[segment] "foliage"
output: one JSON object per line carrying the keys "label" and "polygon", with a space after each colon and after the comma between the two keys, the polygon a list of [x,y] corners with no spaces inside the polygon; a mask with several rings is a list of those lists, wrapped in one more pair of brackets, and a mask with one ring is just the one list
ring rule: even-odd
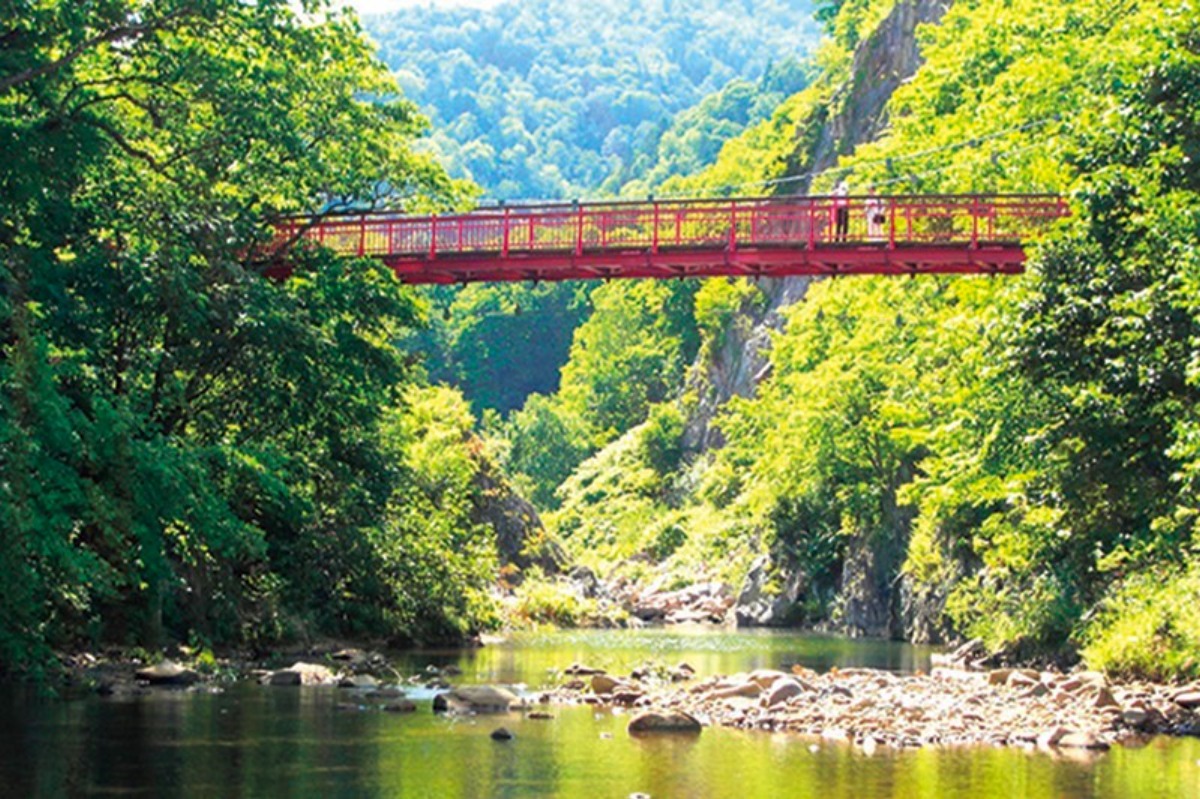
{"label": "foliage", "polygon": [[563,370],[560,394],[564,408],[585,422],[596,444],[604,444],[645,419],[651,405],[671,398],[683,380],[685,370],[699,346],[692,309],[696,286],[694,282],[639,281],[610,283],[592,293],[593,314],[575,333],[570,359]]}
{"label": "foliage", "polygon": [[1185,567],[1160,566],[1131,576],[1102,603],[1096,622],[1089,627],[1083,650],[1086,660],[1095,668],[1121,675],[1136,675],[1159,680],[1196,679],[1200,674],[1200,626],[1195,609],[1200,601],[1200,577],[1193,560]]}
{"label": "foliage", "polygon": [[713,162],[726,142],[736,137],[747,127],[770,117],[780,103],[803,88],[808,80],[805,68],[798,59],[790,57],[778,63],[771,63],[757,83],[741,79],[732,81],[720,90],[674,116],[666,126],[656,130],[639,141],[630,154],[607,178],[602,188],[607,191],[618,191],[624,197],[642,197],[651,194],[671,177],[692,175]]}
{"label": "foliage", "polygon": [[[436,130],[433,142],[454,173],[471,178],[498,198],[569,198],[593,191],[612,173],[620,174],[610,190],[643,172],[632,164],[656,160],[663,176],[704,162],[717,141],[763,112],[773,100],[765,94],[757,104],[744,83],[758,81],[764,93],[790,91],[797,77],[789,58],[804,53],[816,38],[809,0],[745,0],[732,4],[711,0],[649,3],[621,0],[600,6],[559,0],[508,2],[491,9],[416,7],[366,20],[372,36],[380,43],[380,56],[394,69],[405,92],[431,114]],[[724,88],[722,94],[666,130],[671,118]]]}
{"label": "foliage", "polygon": [[[417,491],[414,473],[397,469],[378,432],[384,409],[402,406],[399,388],[415,378],[389,342],[420,317],[418,306],[381,265],[338,260],[318,251],[290,253],[291,279],[264,280],[258,254],[277,215],[353,203],[453,204],[462,196],[438,166],[411,147],[425,124],[411,103],[395,99],[395,86],[370,53],[353,18],[314,2],[148,1],[86,4],[50,1],[6,5],[0,58],[0,287],[0,550],[9,574],[0,590],[0,669],[37,670],[53,649],[81,642],[156,645],[165,640],[260,641],[312,629],[401,636],[418,633],[426,619],[411,614],[383,620],[358,604],[390,539],[387,520],[398,493]],[[438,596],[439,587],[418,574],[400,573],[386,591],[407,596]],[[476,605],[454,605],[451,594],[440,631],[483,623]],[[427,578],[459,581],[475,564]]]}
{"label": "foliage", "polygon": [[430,305],[430,325],[408,336],[400,345],[427,362],[431,380],[453,384],[469,398],[477,416],[490,409],[505,415],[522,406],[531,394],[551,394],[558,389],[561,368],[569,354],[573,333],[587,316],[592,285],[576,283],[545,283],[534,286],[478,283],[459,288],[437,287],[424,290]]}
{"label": "foliage", "polygon": [[[1048,4],[978,0],[950,7],[940,25],[921,29],[925,66],[891,98],[887,133],[842,160],[856,185],[879,184],[890,192],[1052,191],[1069,194],[1075,216],[1034,247],[1031,273],[1015,281],[859,279],[815,284],[773,341],[770,378],[753,398],[733,400],[717,418],[723,449],[684,461],[667,479],[677,490],[668,501],[653,493],[660,479],[624,436],[588,461],[563,486],[563,510],[550,518],[577,552],[600,550],[610,559],[648,550],[669,574],[698,555],[748,559],[768,549],[808,577],[810,592],[838,591],[864,567],[855,553],[872,552],[874,589],[884,597],[899,580],[933,603],[920,609],[927,629],[983,637],[992,648],[1059,654],[1077,645],[1096,666],[1160,677],[1195,675],[1196,634],[1185,611],[1196,600],[1192,558],[1200,458],[1197,377],[1200,216],[1199,34],[1188,3],[1116,7],[1100,2]],[[711,168],[666,183],[667,190],[714,191],[803,169],[827,122],[827,102],[846,75],[850,49],[890,5],[842,3],[830,20],[837,38],[819,57],[825,71],[770,118],[725,144]],[[707,357],[721,357],[715,343],[742,315],[732,286],[709,283],[697,294],[693,310]],[[685,534],[681,547],[654,547],[653,534],[676,527]],[[814,182],[818,192],[831,186],[831,173]]]}

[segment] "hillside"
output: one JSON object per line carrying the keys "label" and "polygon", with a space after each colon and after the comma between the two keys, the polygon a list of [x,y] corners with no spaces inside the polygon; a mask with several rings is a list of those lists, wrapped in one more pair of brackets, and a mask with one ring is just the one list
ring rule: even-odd
{"label": "hillside", "polygon": [[[716,579],[733,585],[744,621],[813,624],[846,632],[932,640],[978,636],[994,651],[1020,657],[1084,658],[1095,667],[1161,676],[1200,675],[1200,629],[1188,609],[1200,602],[1195,493],[1199,339],[1200,139],[1200,31],[1186,4],[978,2],[955,2],[938,21],[931,3],[858,2],[827,5],[831,38],[817,57],[822,74],[765,120],[724,145],[715,164],[695,175],[666,181],[669,191],[721,190],[727,184],[771,179],[783,190],[826,190],[840,177],[889,192],[1060,191],[1071,198],[1074,216],[1033,250],[1030,273],[1018,279],[853,279],[795,288],[710,280],[676,310],[672,330],[624,313],[590,318],[577,335],[561,393],[514,417],[518,453],[531,426],[542,435],[541,451],[594,451],[561,486],[528,453],[513,464],[559,506],[548,521],[577,557],[612,580],[677,585]],[[699,357],[687,380],[674,378],[665,404],[635,398],[628,347],[600,357],[591,341],[616,340],[615,324],[626,341],[669,353],[695,330]],[[610,285],[593,296],[613,309],[652,303],[643,287]],[[920,50],[907,82],[892,58],[906,42]],[[744,377],[732,391],[720,379],[733,373]],[[619,418],[597,414],[603,406],[625,409]]]}

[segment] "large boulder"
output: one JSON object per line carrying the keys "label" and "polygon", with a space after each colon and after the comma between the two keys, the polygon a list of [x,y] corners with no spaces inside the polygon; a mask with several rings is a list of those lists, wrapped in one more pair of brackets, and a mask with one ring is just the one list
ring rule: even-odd
{"label": "large boulder", "polygon": [[642,712],[632,718],[628,726],[628,732],[635,735],[640,734],[670,733],[679,734],[699,734],[702,730],[702,726],[698,720],[689,714],[679,711],[667,710]]}
{"label": "large boulder", "polygon": [[507,689],[491,686],[461,686],[452,690],[435,696],[433,703],[433,712],[474,713],[492,713],[507,712],[511,706],[518,702],[518,697]]}
{"label": "large boulder", "polygon": [[199,681],[200,677],[198,673],[172,661],[166,660],[156,665],[138,670],[135,675],[137,680],[153,685],[172,686],[184,686],[191,685]]}

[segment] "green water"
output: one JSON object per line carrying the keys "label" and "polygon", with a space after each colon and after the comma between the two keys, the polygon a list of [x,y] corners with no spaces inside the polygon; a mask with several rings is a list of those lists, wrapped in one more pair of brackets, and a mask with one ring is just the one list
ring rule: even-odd
{"label": "green water", "polygon": [[[0,797],[51,796],[305,797],[543,797],[622,798],[638,792],[654,797],[813,797],[819,799],[874,797],[1200,797],[1200,739],[1157,739],[1137,748],[1119,747],[1105,754],[1067,756],[988,748],[880,752],[871,757],[847,745],[769,734],[707,728],[699,738],[632,739],[625,733],[626,716],[588,708],[553,708],[553,720],[526,720],[517,715],[456,719],[433,716],[425,690],[409,693],[420,705],[417,714],[401,715],[339,709],[349,693],[335,689],[283,689],[239,683],[221,693],[160,691],[146,697],[49,702],[9,690],[0,697]],[[926,667],[928,651],[900,645],[792,635],[604,631],[528,637],[470,652],[432,652],[397,655],[402,671],[452,663],[465,670],[457,682],[501,682],[538,688],[557,678],[549,671],[580,660],[624,671],[645,661],[690,662],[701,674],[803,664],[816,668],[857,665],[906,670]],[[488,734],[501,723],[516,734],[515,740],[495,743]]]}

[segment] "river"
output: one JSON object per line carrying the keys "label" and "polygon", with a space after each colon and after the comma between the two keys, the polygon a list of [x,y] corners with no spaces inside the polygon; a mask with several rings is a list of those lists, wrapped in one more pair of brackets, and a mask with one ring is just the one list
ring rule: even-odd
{"label": "river", "polygon": [[[418,797],[436,799],[555,797],[620,799],[639,793],[658,799],[699,797],[851,799],[929,797],[1200,797],[1200,739],[1153,739],[1138,747],[1118,746],[1103,754],[1061,754],[990,748],[881,750],[870,756],[847,744],[710,727],[697,738],[631,738],[625,731],[627,715],[588,707],[551,708],[553,720],[527,720],[518,715],[454,719],[432,714],[429,689],[409,692],[420,708],[414,715],[343,709],[349,692],[331,688],[274,688],[239,682],[219,691],[159,691],[141,697],[46,700],[14,688],[0,689],[0,797],[146,796],[161,797]],[[903,644],[764,632],[686,632],[653,630],[564,632],[526,635],[476,650],[396,653],[393,662],[405,674],[453,664],[464,670],[455,683],[499,683],[541,688],[559,680],[555,671],[578,661],[625,673],[644,662],[689,663],[702,675],[801,664],[818,670],[854,666],[907,670],[928,668],[928,650]],[[489,733],[501,723],[516,734],[514,741],[494,742]]]}

